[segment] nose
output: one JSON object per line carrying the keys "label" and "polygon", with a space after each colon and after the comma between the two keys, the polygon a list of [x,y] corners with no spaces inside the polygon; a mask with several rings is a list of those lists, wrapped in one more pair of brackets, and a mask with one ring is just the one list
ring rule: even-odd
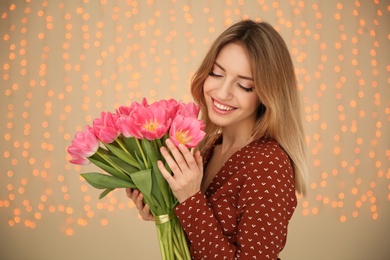
{"label": "nose", "polygon": [[230,80],[226,79],[221,83],[217,91],[217,98],[220,100],[226,100],[230,98],[231,98],[232,94],[232,84],[233,84]]}

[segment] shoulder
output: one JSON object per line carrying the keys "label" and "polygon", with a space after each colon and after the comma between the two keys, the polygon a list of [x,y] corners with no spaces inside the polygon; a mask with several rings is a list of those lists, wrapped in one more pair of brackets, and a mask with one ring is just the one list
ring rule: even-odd
{"label": "shoulder", "polygon": [[244,163],[245,161],[245,168],[246,170],[244,174],[249,181],[251,180],[251,176],[263,181],[266,179],[273,180],[277,180],[279,183],[283,178],[284,182],[289,182],[293,183],[294,176],[292,164],[290,159],[286,152],[282,148],[277,141],[270,139],[260,139],[253,142],[241,151],[241,158]]}
{"label": "shoulder", "polygon": [[245,147],[240,151],[241,153],[246,159],[258,161],[260,159],[265,162],[269,162],[273,160],[282,161],[290,161],[289,157],[279,144],[278,142],[273,139],[267,138],[268,139],[264,138],[254,141]]}
{"label": "shoulder", "polygon": [[[240,192],[244,206],[253,205],[246,203],[250,200],[266,201],[259,205],[273,204],[267,208],[273,210],[276,202],[280,210],[287,211],[283,209],[288,207],[288,212],[293,212],[296,205],[296,200],[293,168],[289,157],[279,144],[274,139],[261,139],[251,143],[243,150],[242,161],[246,161],[245,165],[242,165],[240,170],[242,179],[242,188]],[[280,211],[276,211],[273,213],[280,213]],[[267,212],[263,208],[262,211]]]}

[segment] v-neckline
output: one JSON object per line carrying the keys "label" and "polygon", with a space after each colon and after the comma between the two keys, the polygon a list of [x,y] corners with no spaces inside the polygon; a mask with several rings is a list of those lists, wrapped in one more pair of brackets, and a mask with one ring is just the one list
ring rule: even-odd
{"label": "v-neckline", "polygon": [[[215,184],[217,180],[221,178],[221,172],[234,156],[236,156],[240,151],[254,142],[257,140],[252,141],[241,148],[237,149],[235,152],[224,161],[222,165],[212,179],[205,190],[205,195],[208,197],[215,193],[218,189],[220,187],[218,187],[214,190],[210,190]],[[204,165],[204,169],[206,169],[208,163],[214,152],[215,147],[220,144],[222,143],[222,134],[220,134],[215,140],[205,157]],[[219,185],[222,186],[222,184]]]}

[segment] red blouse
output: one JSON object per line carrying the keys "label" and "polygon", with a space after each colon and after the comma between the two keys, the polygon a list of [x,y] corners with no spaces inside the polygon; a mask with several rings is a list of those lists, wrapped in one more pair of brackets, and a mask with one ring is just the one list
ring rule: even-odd
{"label": "red blouse", "polygon": [[[260,139],[249,144],[235,153],[226,161],[209,186],[205,194],[200,192],[189,198],[175,208],[175,212],[185,231],[189,241],[192,259],[277,259],[286,242],[288,224],[297,205],[294,183],[294,173],[288,156],[275,140],[267,139]],[[204,160],[206,165],[215,146],[214,145]]]}

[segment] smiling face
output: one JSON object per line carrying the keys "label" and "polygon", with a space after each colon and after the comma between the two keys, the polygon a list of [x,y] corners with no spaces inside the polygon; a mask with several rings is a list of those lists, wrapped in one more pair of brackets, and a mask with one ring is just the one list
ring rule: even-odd
{"label": "smiling face", "polygon": [[247,52],[240,44],[234,43],[229,43],[221,49],[214,63],[212,70],[209,74],[204,83],[204,96],[206,101],[209,119],[215,124],[223,128],[230,127],[237,127],[241,130],[247,129],[251,131],[255,122],[257,109],[260,103],[256,93],[250,65],[250,61]]}

